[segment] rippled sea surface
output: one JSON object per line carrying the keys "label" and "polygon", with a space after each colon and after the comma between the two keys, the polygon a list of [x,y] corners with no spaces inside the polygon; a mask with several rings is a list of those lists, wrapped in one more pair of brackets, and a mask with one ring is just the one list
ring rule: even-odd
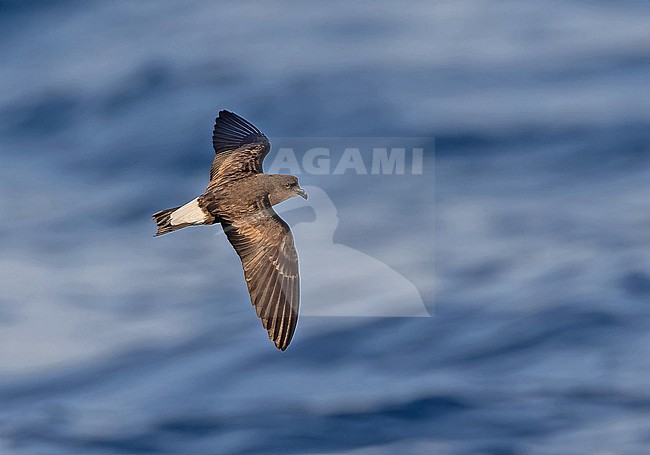
{"label": "rippled sea surface", "polygon": [[[525,1],[360,2],[68,1],[0,0],[0,454],[468,454],[644,454],[650,445],[650,93],[650,6],[647,2]],[[425,162],[423,175],[299,175],[301,182],[321,189],[333,210],[319,213],[318,204],[288,213],[303,262],[304,304],[369,305],[386,294],[366,264],[380,264],[415,290],[431,317],[303,317],[287,352],[275,351],[250,306],[237,256],[217,227],[194,228],[154,239],[150,213],[186,202],[203,191],[212,157],[210,130],[219,109],[237,111],[274,138],[421,138]],[[321,245],[310,228],[318,220],[337,219]]]}

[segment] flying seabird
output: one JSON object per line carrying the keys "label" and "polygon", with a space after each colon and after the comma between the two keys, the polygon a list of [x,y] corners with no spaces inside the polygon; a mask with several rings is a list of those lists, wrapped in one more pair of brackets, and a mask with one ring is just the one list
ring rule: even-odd
{"label": "flying seabird", "polygon": [[284,351],[290,343],[296,327],[299,307],[299,281],[298,260],[290,228],[271,207],[296,195],[307,199],[307,194],[299,185],[295,175],[263,174],[262,162],[270,150],[269,140],[259,129],[238,115],[224,110],[216,118],[213,134],[215,156],[210,172],[210,181],[204,194],[182,206],[160,211],[152,216],[158,227],[155,237],[190,226],[220,223],[228,239],[240,257],[252,304],[269,336],[277,348]]}

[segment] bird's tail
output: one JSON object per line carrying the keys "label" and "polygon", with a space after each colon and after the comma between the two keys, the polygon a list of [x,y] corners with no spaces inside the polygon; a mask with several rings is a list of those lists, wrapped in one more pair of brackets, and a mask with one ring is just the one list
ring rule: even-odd
{"label": "bird's tail", "polygon": [[172,225],[171,220],[171,214],[181,207],[176,207],[170,209],[162,210],[153,214],[152,218],[156,223],[158,228],[155,236],[159,236],[182,228],[187,226],[189,224],[176,225]]}
{"label": "bird's tail", "polygon": [[188,226],[197,225],[208,225],[216,223],[215,217],[202,208],[199,202],[199,197],[182,206],[164,210],[158,212],[152,215],[152,219],[156,222],[158,229],[155,236],[159,236]]}

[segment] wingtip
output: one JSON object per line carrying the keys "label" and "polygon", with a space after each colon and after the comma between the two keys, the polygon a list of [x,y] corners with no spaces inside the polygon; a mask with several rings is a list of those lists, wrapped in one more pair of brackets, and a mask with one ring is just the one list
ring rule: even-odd
{"label": "wingtip", "polygon": [[286,341],[283,338],[285,337],[280,337],[274,340],[271,335],[269,337],[274,344],[277,349],[284,352],[288,347],[291,341],[292,340]]}
{"label": "wingtip", "polygon": [[268,138],[255,126],[247,120],[240,116],[227,110],[221,110],[216,118],[212,136],[214,149],[217,154],[227,150],[233,150],[246,144],[261,143],[268,145]]}

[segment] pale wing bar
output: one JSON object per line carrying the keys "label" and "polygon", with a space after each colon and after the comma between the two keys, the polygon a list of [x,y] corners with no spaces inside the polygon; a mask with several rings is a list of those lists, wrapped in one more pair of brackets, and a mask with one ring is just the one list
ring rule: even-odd
{"label": "pale wing bar", "polygon": [[267,208],[268,216],[255,217],[239,222],[225,223],[224,229],[231,243],[241,258],[245,276],[252,303],[269,337],[275,344],[278,349],[285,350],[292,338],[297,324],[299,305],[299,283],[298,260],[291,232],[288,226],[272,209]]}

